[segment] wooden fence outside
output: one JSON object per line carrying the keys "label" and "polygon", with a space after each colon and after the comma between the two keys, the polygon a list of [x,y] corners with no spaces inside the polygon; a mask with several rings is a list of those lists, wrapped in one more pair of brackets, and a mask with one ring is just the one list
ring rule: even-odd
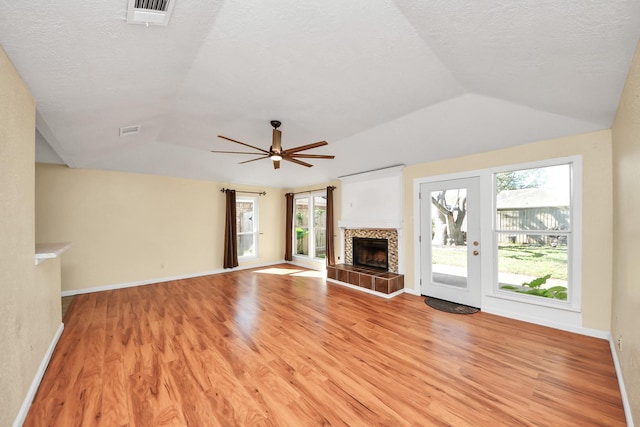
{"label": "wooden fence outside", "polygon": [[569,230],[570,212],[569,207],[535,207],[537,208],[499,209],[497,213],[496,224],[496,229],[503,232],[498,234],[498,243],[539,244],[562,244],[567,242],[563,235],[544,235],[536,234],[536,231],[547,231],[558,230],[565,231]]}

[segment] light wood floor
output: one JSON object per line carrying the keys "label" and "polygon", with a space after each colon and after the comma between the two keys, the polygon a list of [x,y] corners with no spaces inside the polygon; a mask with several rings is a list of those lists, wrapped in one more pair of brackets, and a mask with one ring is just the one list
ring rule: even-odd
{"label": "light wood floor", "polygon": [[427,306],[420,297],[403,294],[389,301],[297,273],[295,267],[282,265],[277,268],[232,272],[218,275],[76,296],[67,314],[65,328],[27,418],[25,426],[290,426],[343,425],[352,426],[519,426],[622,426],[626,424],[608,342],[485,314],[459,315],[439,312]]}

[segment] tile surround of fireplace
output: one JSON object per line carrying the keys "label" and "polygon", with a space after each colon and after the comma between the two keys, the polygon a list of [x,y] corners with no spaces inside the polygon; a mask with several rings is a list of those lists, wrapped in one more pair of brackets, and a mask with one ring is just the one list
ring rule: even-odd
{"label": "tile surround of fireplace", "polygon": [[344,229],[344,256],[345,264],[349,265],[353,265],[353,237],[359,237],[377,239],[384,239],[388,240],[388,271],[392,273],[398,273],[398,233],[396,229]]}

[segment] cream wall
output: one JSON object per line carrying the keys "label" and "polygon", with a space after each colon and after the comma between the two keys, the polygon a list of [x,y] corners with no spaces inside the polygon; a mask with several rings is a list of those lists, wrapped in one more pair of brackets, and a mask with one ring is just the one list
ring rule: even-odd
{"label": "cream wall", "polygon": [[613,202],[614,206],[613,229],[613,302],[612,335],[614,342],[622,337],[622,349],[616,349],[633,416],[636,423],[640,423],[640,328],[640,268],[638,242],[640,242],[640,59],[640,44],[633,61],[612,130],[613,140]]}
{"label": "cream wall", "polygon": [[151,281],[176,276],[193,275],[222,269],[225,213],[225,196],[219,191],[223,186],[239,190],[266,191],[268,195],[259,197],[259,258],[241,263],[240,267],[276,262],[283,259],[284,246],[282,216],[284,211],[282,190],[251,187],[185,179],[99,170],[73,169],[58,165],[36,164],[36,236],[38,243],[51,242],[71,242],[71,246],[62,257],[62,289],[70,294],[83,289]]}
{"label": "cream wall", "polygon": [[35,102],[28,89],[7,57],[0,47],[0,305],[0,342],[3,350],[0,354],[0,426],[10,426],[18,416],[36,374],[61,323],[59,282],[51,281],[48,273],[55,265],[34,266],[35,239],[34,234],[34,158],[35,136]]}
{"label": "cream wall", "polygon": [[403,186],[403,218],[405,233],[405,287],[419,292],[414,271],[414,238],[417,232],[414,228],[414,211],[413,180],[418,178],[464,172],[500,166],[575,155],[582,155],[583,163],[583,211],[582,262],[582,297],[583,327],[606,331],[610,330],[611,321],[612,263],[609,255],[612,249],[612,194],[611,133],[608,129],[603,131],[538,142],[511,148],[419,165],[409,166],[404,169]]}

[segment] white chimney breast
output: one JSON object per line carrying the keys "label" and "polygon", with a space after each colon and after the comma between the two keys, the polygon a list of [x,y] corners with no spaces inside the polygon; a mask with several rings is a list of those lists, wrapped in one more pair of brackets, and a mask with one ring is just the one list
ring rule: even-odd
{"label": "white chimney breast", "polygon": [[340,177],[342,184],[342,217],[338,224],[342,228],[391,228],[398,229],[402,228],[402,171],[404,165]]}

